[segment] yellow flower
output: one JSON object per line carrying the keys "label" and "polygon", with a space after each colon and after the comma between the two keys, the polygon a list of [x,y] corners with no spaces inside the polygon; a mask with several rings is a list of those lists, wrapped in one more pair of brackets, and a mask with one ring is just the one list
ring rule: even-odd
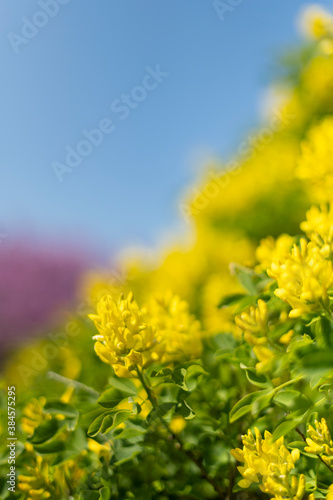
{"label": "yellow flower", "polygon": [[261,345],[267,343],[268,323],[268,314],[267,305],[265,301],[258,299],[257,307],[251,306],[248,312],[244,312],[239,315],[235,317],[235,322],[239,329],[244,332],[244,339],[251,345]]}
{"label": "yellow flower", "polygon": [[43,460],[41,456],[36,456],[36,463],[35,467],[26,467],[30,475],[19,475],[18,480],[18,488],[23,492],[29,495],[28,500],[32,499],[41,500],[55,497],[50,494],[54,492],[52,486],[49,480],[49,468],[47,463]]}
{"label": "yellow flower", "polygon": [[302,179],[308,182],[312,188],[316,199],[320,202],[331,201],[333,186],[333,117],[329,117],[324,119],[318,124],[311,129],[306,140],[301,144],[301,155],[297,171],[297,175]]}
{"label": "yellow flower", "polygon": [[259,362],[256,365],[256,369],[258,373],[265,373],[271,371],[273,362],[275,357],[275,355],[273,351],[269,348],[265,346],[262,346],[258,345],[253,347],[253,351]]}
{"label": "yellow flower", "polygon": [[325,258],[330,258],[331,256],[333,239],[333,204],[331,203],[328,205],[323,204],[320,208],[316,206],[312,206],[306,215],[307,220],[301,223],[300,227],[304,231],[314,244],[316,244],[320,249],[321,255]]}
{"label": "yellow flower", "polygon": [[314,4],[309,6],[305,8],[301,14],[299,21],[302,32],[309,38],[318,39],[333,33],[333,18],[331,14],[325,9],[318,5]]}
{"label": "yellow flower", "polygon": [[315,429],[313,426],[309,425],[307,432],[308,432],[309,436],[306,440],[308,446],[304,448],[306,452],[321,455],[322,459],[328,464],[333,464],[333,443],[330,432],[328,428],[326,420],[322,417],[321,422],[315,421]]}
{"label": "yellow flower", "polygon": [[164,353],[158,356],[162,362],[166,362],[178,360],[185,358],[196,358],[200,356],[202,349],[202,344],[201,339],[202,335],[200,322],[195,319],[189,312],[189,306],[187,302],[171,292],[153,298],[146,309],[149,323],[153,326],[158,343],[164,346]]}
{"label": "yellow flower", "polygon": [[142,356],[140,353],[147,352],[157,342],[154,337],[152,328],[143,321],[143,315],[138,305],[133,299],[133,294],[130,292],[125,300],[121,294],[116,303],[110,295],[103,296],[97,306],[97,315],[88,315],[94,322],[99,332],[99,335],[94,336],[96,353],[104,362],[113,365],[117,375],[127,377],[131,377],[132,364],[136,362],[142,365]]}
{"label": "yellow flower", "polygon": [[272,262],[276,260],[280,260],[285,258],[289,253],[292,246],[295,240],[294,237],[287,234],[283,234],[275,240],[272,236],[261,240],[259,245],[256,250],[256,259],[259,264],[255,267],[256,272],[260,272],[265,271],[270,267]]}
{"label": "yellow flower", "polygon": [[137,303],[133,299],[133,294],[130,292],[126,300],[121,295],[117,303],[108,295],[103,297],[97,307],[97,315],[90,315],[100,334],[93,337],[96,341],[95,346],[96,353],[103,361],[112,365],[116,374],[120,377],[131,377],[135,375],[136,366],[146,366],[154,361],[165,362],[170,362],[184,358],[193,358],[199,356],[202,349],[201,336],[202,336],[200,323],[190,314],[188,303],[170,292],[158,297],[152,298],[148,304],[140,309]]}
{"label": "yellow flower", "polygon": [[243,449],[239,449],[231,450],[231,454],[235,459],[244,463],[244,466],[237,467],[243,478],[239,483],[239,487],[247,488],[254,482],[259,484],[261,491],[273,495],[275,499],[300,500],[303,498],[305,487],[305,479],[303,475],[297,476],[291,476],[290,472],[294,469],[295,463],[299,458],[300,455],[299,450],[294,449],[291,453],[283,444],[284,440],[283,436],[274,442],[271,434],[266,430],[263,439],[259,430],[255,427],[255,437],[249,429],[247,435],[242,436]]}
{"label": "yellow flower", "polygon": [[328,292],[333,283],[333,275],[332,262],[325,259],[322,255],[319,247],[312,242],[307,243],[306,239],[302,238],[299,246],[295,244],[287,257],[278,261],[274,261],[268,271],[269,276],[276,280],[279,288],[275,292],[276,296],[285,302],[289,303],[292,308],[289,316],[294,318],[313,311],[320,310],[323,306],[327,307],[329,303]]}
{"label": "yellow flower", "polygon": [[43,408],[46,402],[46,397],[41,397],[38,399],[34,398],[27,404],[23,410],[23,416],[21,420],[21,426],[24,432],[29,435],[33,434],[35,430],[43,421],[51,418],[51,416],[43,411]]}

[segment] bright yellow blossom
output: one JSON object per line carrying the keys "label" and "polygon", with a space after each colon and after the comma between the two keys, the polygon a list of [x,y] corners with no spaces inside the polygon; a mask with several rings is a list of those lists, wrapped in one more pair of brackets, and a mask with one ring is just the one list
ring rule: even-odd
{"label": "bright yellow blossom", "polygon": [[268,237],[261,240],[259,245],[256,250],[256,258],[259,264],[255,268],[256,272],[260,272],[265,271],[269,268],[272,262],[276,260],[280,260],[284,258],[288,255],[293,244],[295,240],[294,237],[287,234],[283,234],[276,239],[276,240],[272,237]]}
{"label": "bright yellow blossom", "polygon": [[29,435],[33,434],[35,430],[43,421],[51,418],[51,416],[43,411],[43,408],[46,402],[46,398],[44,397],[37,398],[39,399],[34,398],[27,404],[23,410],[23,416],[21,420],[21,426],[24,432]]}
{"label": "bright yellow blossom", "polygon": [[302,238],[299,245],[295,244],[287,257],[278,261],[274,261],[268,271],[269,276],[277,280],[278,288],[274,293],[283,301],[290,304],[292,310],[289,315],[294,318],[313,311],[320,310],[323,306],[328,307],[328,291],[331,287],[333,283],[333,275],[332,262],[324,258],[321,254],[320,249],[312,242],[307,242],[306,239]]}
{"label": "bright yellow blossom", "polygon": [[[309,183],[313,190],[315,198],[318,202],[331,201],[333,189],[333,117],[329,116],[311,129],[306,140],[302,144],[302,150],[297,171],[298,176]],[[332,67],[332,60],[330,64]]]}
{"label": "bright yellow blossom", "polygon": [[303,475],[298,476],[289,474],[295,467],[295,462],[299,459],[300,453],[295,449],[290,452],[283,444],[284,438],[282,437],[274,442],[271,434],[266,430],[263,439],[259,430],[255,427],[255,437],[249,429],[247,435],[242,436],[243,449],[239,449],[231,450],[231,453],[236,460],[244,463],[244,466],[237,467],[243,478],[239,483],[239,487],[247,488],[254,482],[259,484],[261,491],[273,495],[275,499],[302,500],[305,489],[305,479]]}
{"label": "bright yellow blossom", "polygon": [[135,373],[136,366],[145,366],[154,361],[169,362],[185,358],[193,358],[200,355],[202,348],[200,323],[190,314],[187,302],[174,295],[170,292],[162,296],[152,298],[148,305],[140,308],[133,298],[131,291],[126,299],[121,295],[117,303],[108,295],[103,297],[97,306],[97,315],[90,315],[100,334],[93,337],[96,341],[95,346],[96,353],[103,361],[112,365],[116,374],[121,377],[132,377]]}
{"label": "bright yellow blossom", "polygon": [[99,334],[93,337],[96,341],[95,346],[95,350],[101,360],[112,365],[117,375],[121,377],[132,377],[131,372],[135,367],[135,365],[141,366],[149,355],[148,353],[153,346],[157,349],[157,342],[152,327],[147,325],[143,320],[143,314],[138,305],[133,299],[133,294],[130,292],[125,300],[121,294],[116,303],[110,295],[103,296],[97,306],[97,315],[89,315],[95,324]]}
{"label": "bright yellow blossom", "polygon": [[324,204],[320,207],[316,206],[312,206],[306,215],[307,220],[301,223],[301,229],[306,233],[313,243],[319,247],[321,255],[325,258],[330,258],[331,256],[333,239],[333,203],[328,204],[330,205]]}
{"label": "bright yellow blossom", "polygon": [[202,349],[201,335],[202,337],[200,322],[196,320],[190,313],[188,304],[185,300],[181,300],[179,296],[173,295],[170,291],[164,294],[153,298],[146,309],[148,318],[149,324],[153,326],[158,344],[164,346],[164,352],[161,358],[162,362],[174,361],[184,358],[196,358],[200,356]]}
{"label": "bright yellow blossom", "polygon": [[26,466],[29,475],[20,475],[18,478],[18,487],[20,491],[24,492],[28,495],[26,500],[42,500],[50,498],[55,498],[54,494],[54,490],[51,483],[49,479],[49,467],[47,463],[43,460],[41,456],[36,456],[35,467]]}
{"label": "bright yellow blossom", "polygon": [[315,421],[315,428],[312,426],[310,424],[307,431],[309,436],[306,440],[308,446],[304,448],[306,452],[321,455],[321,458],[329,465],[333,464],[333,443],[330,432],[328,428],[326,420],[322,417],[321,422]]}
{"label": "bright yellow blossom", "polygon": [[239,315],[235,317],[235,322],[239,329],[244,332],[244,339],[251,345],[262,345],[267,343],[268,323],[268,311],[266,302],[260,299],[259,298],[257,307],[254,306],[250,307],[249,312],[244,312]]}

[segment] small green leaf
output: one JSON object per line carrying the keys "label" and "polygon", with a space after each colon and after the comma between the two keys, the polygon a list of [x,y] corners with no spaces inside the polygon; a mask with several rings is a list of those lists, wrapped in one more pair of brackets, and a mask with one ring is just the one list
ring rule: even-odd
{"label": "small green leaf", "polygon": [[269,403],[270,399],[273,395],[273,391],[269,389],[265,389],[267,390],[258,391],[248,394],[235,404],[231,410],[229,415],[229,419],[230,423],[232,423],[248,412],[251,411],[253,403],[257,400],[263,396],[267,396],[267,398],[263,399],[266,405]]}
{"label": "small green leaf", "polygon": [[286,389],[288,390],[283,390],[279,392],[274,396],[273,401],[282,408],[287,411],[300,410],[307,410],[312,404],[310,400],[303,394],[298,391],[294,390]]}
{"label": "small green leaf", "polygon": [[178,404],[175,410],[175,412],[181,415],[187,420],[189,420],[195,417],[196,414],[185,400],[184,400],[179,404]]}
{"label": "small green leaf", "polygon": [[257,374],[256,370],[255,368],[247,367],[242,363],[241,362],[240,367],[246,371],[246,376],[250,383],[261,388],[267,388],[272,387],[272,385],[270,381],[266,375],[262,374]]}
{"label": "small green leaf", "polygon": [[127,392],[122,391],[114,387],[108,389],[102,393],[103,394],[99,397],[98,402],[102,407],[107,408],[113,408],[119,404],[123,400],[128,398],[129,393]]}
{"label": "small green leaf", "polygon": [[246,297],[246,295],[244,294],[238,293],[234,293],[236,294],[232,294],[224,296],[220,302],[217,307],[220,308],[227,306],[233,305],[239,302],[242,298]]}
{"label": "small green leaf", "polygon": [[120,449],[116,452],[116,458],[117,460],[114,465],[120,465],[132,459],[141,452],[141,447],[137,445],[132,445],[134,446],[124,447]]}
{"label": "small green leaf", "polygon": [[114,429],[115,429],[124,422],[129,419],[131,415],[131,411],[129,410],[121,410],[116,413],[113,420],[112,424],[109,426],[103,424],[103,431],[101,432],[105,433],[109,432]]}
{"label": "small green leaf", "polygon": [[132,381],[133,380],[123,378],[121,379],[116,377],[112,377],[109,381],[110,385],[113,387],[126,394],[133,396],[137,394],[137,389]]}
{"label": "small green leaf", "polygon": [[60,400],[48,400],[45,404],[43,409],[46,413],[50,413],[61,414],[69,418],[75,418],[78,416],[78,412],[75,407],[69,404],[64,403]]}
{"label": "small green leaf", "polygon": [[274,430],[273,435],[273,439],[274,441],[285,435],[292,430],[299,424],[299,420],[294,419],[292,420],[288,420],[283,422]]}
{"label": "small green leaf", "polygon": [[93,437],[97,435],[101,431],[103,424],[103,422],[106,417],[111,416],[110,412],[105,412],[100,415],[93,421],[89,427],[87,432],[89,436]]}
{"label": "small green leaf", "polygon": [[113,439],[131,439],[136,437],[141,436],[145,434],[145,432],[146,431],[133,428],[128,428],[124,430]]}
{"label": "small green leaf", "polygon": [[35,430],[33,436],[28,440],[33,444],[41,444],[46,442],[50,440],[57,435],[60,431],[64,429],[67,425],[66,421],[62,420],[58,420],[57,418],[52,418],[41,423]]}
{"label": "small green leaf", "polygon": [[108,487],[104,487],[99,490],[100,495],[98,500],[110,500],[111,496],[111,493],[109,488]]}
{"label": "small green leaf", "polygon": [[154,420],[158,418],[163,418],[173,407],[177,405],[177,402],[166,402],[159,405],[150,412],[147,417],[147,423],[151,423]]}

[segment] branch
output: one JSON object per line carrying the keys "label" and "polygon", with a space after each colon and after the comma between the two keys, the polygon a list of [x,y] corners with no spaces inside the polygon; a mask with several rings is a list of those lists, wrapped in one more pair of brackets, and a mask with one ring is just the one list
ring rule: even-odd
{"label": "branch", "polygon": [[[159,419],[170,435],[172,437],[173,441],[177,443],[177,448],[183,452],[197,467],[200,471],[201,477],[211,484],[215,491],[219,496],[219,498],[224,499],[225,497],[222,489],[209,474],[205,468],[202,462],[202,458],[197,458],[191,450],[187,450],[184,446],[184,444],[180,438],[172,432],[168,425],[162,417],[159,417]],[[157,403],[156,398],[152,390],[147,383],[143,374],[137,366],[136,372],[137,370],[138,377],[142,384],[153,407],[153,408],[157,408]]]}

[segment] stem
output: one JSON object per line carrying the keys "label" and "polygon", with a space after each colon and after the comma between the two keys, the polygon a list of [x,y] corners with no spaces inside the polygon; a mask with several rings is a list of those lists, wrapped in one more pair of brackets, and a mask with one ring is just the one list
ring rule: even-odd
{"label": "stem", "polygon": [[[212,486],[221,499],[225,499],[223,492],[221,488],[209,474],[206,470],[202,462],[202,458],[197,458],[194,453],[190,450],[185,449],[184,444],[180,438],[172,432],[167,423],[161,416],[159,418],[161,422],[168,432],[172,438],[178,445],[178,449],[190,459],[197,467],[200,470],[201,476],[204,479]],[[157,401],[155,396],[152,390],[147,383],[144,375],[137,366],[136,371],[139,379],[142,384],[153,407],[153,408],[157,408]]]}
{"label": "stem", "polygon": [[[322,458],[319,454],[316,454],[316,455],[327,468],[333,473],[333,470],[330,465],[327,464]],[[295,430],[297,431],[297,432],[301,437],[304,441],[305,442],[306,442],[306,438],[304,434],[302,433],[298,427],[297,426]]]}

